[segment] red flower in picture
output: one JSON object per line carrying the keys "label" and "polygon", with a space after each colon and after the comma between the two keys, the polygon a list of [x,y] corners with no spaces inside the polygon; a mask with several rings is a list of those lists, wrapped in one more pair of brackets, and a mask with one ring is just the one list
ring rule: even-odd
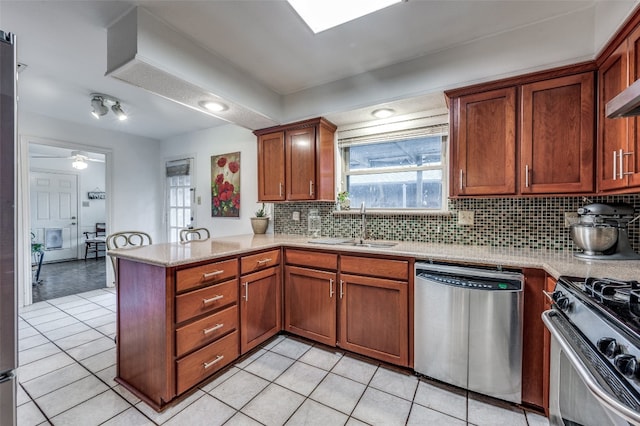
{"label": "red flower in picture", "polygon": [[240,160],[240,152],[211,157],[211,172],[212,179],[211,183],[212,199],[212,203],[211,208],[213,217],[239,217],[240,199]]}

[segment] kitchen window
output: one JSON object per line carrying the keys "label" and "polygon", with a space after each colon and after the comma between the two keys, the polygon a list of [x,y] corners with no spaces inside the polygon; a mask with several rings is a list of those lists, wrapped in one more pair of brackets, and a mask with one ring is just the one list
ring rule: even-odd
{"label": "kitchen window", "polygon": [[392,210],[405,211],[409,210],[442,211],[446,209],[447,173],[446,149],[448,137],[448,124],[439,124],[424,127],[352,137],[345,137],[347,132],[340,132],[338,144],[342,161],[342,174],[341,191],[348,191],[352,209],[357,209],[364,200],[368,209]]}

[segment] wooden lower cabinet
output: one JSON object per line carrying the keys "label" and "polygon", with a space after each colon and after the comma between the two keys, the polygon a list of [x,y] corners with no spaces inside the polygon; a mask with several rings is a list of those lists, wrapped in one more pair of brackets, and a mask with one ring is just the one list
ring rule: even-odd
{"label": "wooden lower cabinet", "polygon": [[285,270],[285,278],[284,282],[285,292],[285,330],[330,346],[336,346],[336,323],[337,273],[332,271],[324,271],[286,265]]}
{"label": "wooden lower cabinet", "polygon": [[242,354],[262,343],[279,332],[282,324],[281,319],[281,281],[280,266],[273,267],[241,277],[240,300],[240,337],[240,350]]}
{"label": "wooden lower cabinet", "polygon": [[408,286],[408,282],[371,277],[351,275],[340,275],[340,329],[338,337],[338,345],[345,349],[398,365],[407,365],[409,345]]}
{"label": "wooden lower cabinet", "polygon": [[522,399],[523,403],[541,408],[548,412],[548,382],[549,370],[548,366],[549,352],[548,344],[545,345],[545,337],[548,333],[541,318],[542,312],[550,307],[546,301],[547,299],[543,292],[547,287],[547,276],[544,271],[537,269],[524,269],[525,278],[524,297],[522,377]]}
{"label": "wooden lower cabinet", "polygon": [[332,346],[338,346],[347,350],[401,366],[410,366],[410,278],[411,261],[404,259],[374,258],[291,249],[286,249],[285,254],[285,319],[284,330]]}

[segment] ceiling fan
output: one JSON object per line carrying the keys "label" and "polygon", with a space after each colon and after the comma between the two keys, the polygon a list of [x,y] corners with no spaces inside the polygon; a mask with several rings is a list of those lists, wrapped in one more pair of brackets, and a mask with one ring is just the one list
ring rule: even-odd
{"label": "ceiling fan", "polygon": [[70,156],[53,155],[32,155],[31,158],[40,158],[63,159],[69,159],[73,160],[72,167],[81,170],[87,168],[88,165],[87,162],[97,162],[104,163],[104,159],[91,158],[87,152],[81,151],[72,151]]}

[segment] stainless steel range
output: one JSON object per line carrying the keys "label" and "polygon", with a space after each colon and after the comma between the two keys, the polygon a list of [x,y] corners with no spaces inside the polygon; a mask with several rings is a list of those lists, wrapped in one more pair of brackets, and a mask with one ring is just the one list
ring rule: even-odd
{"label": "stainless steel range", "polygon": [[550,400],[550,424],[570,426],[640,425],[640,284],[636,281],[622,281],[607,279],[564,277],[558,279],[554,292],[548,295],[552,300],[553,309],[543,313],[543,321],[551,333]]}

